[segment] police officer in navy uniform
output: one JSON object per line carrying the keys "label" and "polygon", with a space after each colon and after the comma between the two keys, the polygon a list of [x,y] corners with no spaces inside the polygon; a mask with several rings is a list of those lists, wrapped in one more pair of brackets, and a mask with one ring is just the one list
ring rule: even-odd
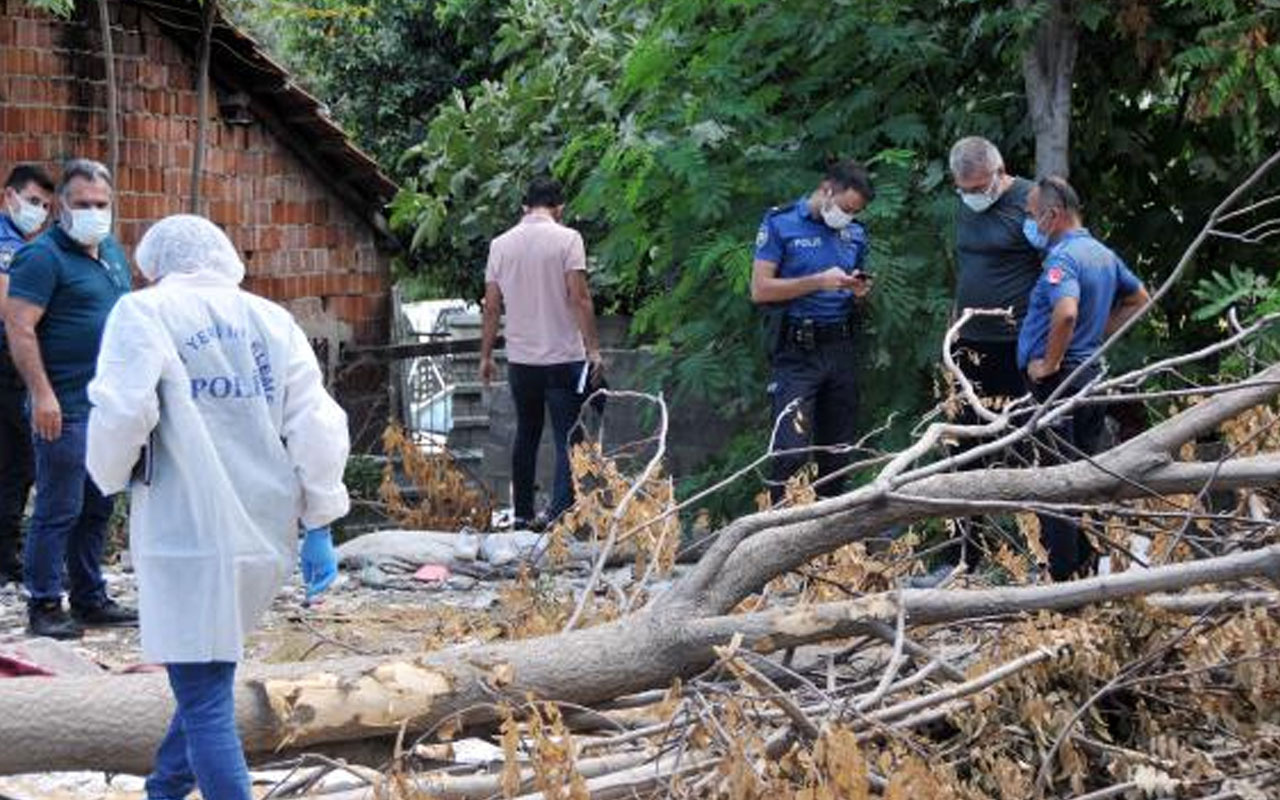
{"label": "police officer in navy uniform", "polygon": [[10,267],[18,251],[44,228],[55,185],[45,171],[35,165],[21,164],[13,168],[5,183],[0,208],[0,587],[10,581],[22,583],[21,551],[21,523],[34,473],[29,425],[25,414],[26,390],[8,352],[2,320],[4,300],[7,296]]}
{"label": "police officer in navy uniform", "polygon": [[[855,218],[875,196],[867,170],[854,160],[832,163],[816,189],[790,206],[775,208],[766,213],[757,236],[751,288],[752,300],[777,321],[769,340],[773,372],[769,386],[775,423],[785,411],[787,416],[778,425],[773,451],[791,451],[851,444],[855,441],[858,394],[856,341],[858,306],[871,290],[871,276],[867,266],[869,242],[865,227]],[[785,482],[810,459],[808,451],[777,456],[773,461],[771,495],[776,503],[785,493]],[[819,480],[847,465],[850,453],[819,451],[815,452]],[[844,479],[835,479],[817,487],[822,496],[834,496],[842,491]]]}
{"label": "police officer in navy uniform", "polygon": [[[1027,197],[1026,212],[1050,245],[1041,273],[1032,289],[1017,345],[1017,364],[1025,373],[1030,392],[1042,403],[1080,366],[1094,355],[1106,338],[1150,301],[1143,284],[1119,256],[1083,228],[1079,195],[1063,178],[1052,176],[1040,179]],[[1103,407],[1085,405],[1060,418],[1040,440],[1052,461],[1067,461],[1100,452],[1105,431]],[[1075,522],[1054,516],[1040,515],[1041,537],[1048,554],[1050,573],[1054,580],[1069,580],[1092,570],[1094,550]],[[1100,373],[1095,363],[1061,393],[1063,400],[1080,391]]]}

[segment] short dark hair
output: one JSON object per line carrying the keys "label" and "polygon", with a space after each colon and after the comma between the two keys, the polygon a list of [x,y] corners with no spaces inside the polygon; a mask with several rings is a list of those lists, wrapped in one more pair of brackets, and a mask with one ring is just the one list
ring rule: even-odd
{"label": "short dark hair", "polygon": [[50,176],[41,167],[31,164],[19,164],[11,170],[5,184],[5,188],[11,188],[19,192],[30,184],[34,183],[46,192],[53,193],[55,186]]}
{"label": "short dark hair", "polygon": [[875,193],[868,170],[857,161],[849,159],[835,161],[829,164],[824,175],[824,181],[831,183],[843,190],[854,189],[861,195],[865,203],[869,204],[875,198]]}
{"label": "short dark hair", "polygon": [[1061,208],[1073,216],[1080,216],[1082,206],[1079,194],[1062,176],[1050,175],[1041,178],[1037,181],[1036,185],[1039,190],[1041,208]]}
{"label": "short dark hair", "polygon": [[524,199],[524,205],[530,208],[554,208],[564,204],[563,190],[560,183],[552,178],[543,176],[532,179],[527,188]]}

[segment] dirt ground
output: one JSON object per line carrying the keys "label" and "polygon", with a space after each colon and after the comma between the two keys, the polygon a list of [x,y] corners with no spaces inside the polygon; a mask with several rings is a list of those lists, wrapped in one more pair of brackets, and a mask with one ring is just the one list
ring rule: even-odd
{"label": "dirt ground", "polygon": [[[486,613],[496,602],[502,582],[459,581],[451,584],[422,584],[422,588],[366,587],[353,575],[344,572],[332,589],[308,609],[302,606],[302,586],[294,581],[284,587],[258,629],[247,642],[246,659],[269,662],[311,660],[353,653],[391,653],[429,649],[446,641],[458,642],[496,635]],[[100,773],[61,773],[57,774],[0,777],[0,800],[137,800],[144,797],[142,778],[118,774],[109,781]],[[67,648],[82,660],[109,671],[120,671],[141,665],[138,630],[131,628],[94,630]],[[0,651],[6,642],[21,641],[25,635],[26,611],[25,598],[15,586],[0,587]],[[106,571],[110,594],[122,603],[133,604],[137,598],[133,575],[115,566]],[[285,773],[254,772],[260,795]],[[10,680],[42,680],[38,676]]]}

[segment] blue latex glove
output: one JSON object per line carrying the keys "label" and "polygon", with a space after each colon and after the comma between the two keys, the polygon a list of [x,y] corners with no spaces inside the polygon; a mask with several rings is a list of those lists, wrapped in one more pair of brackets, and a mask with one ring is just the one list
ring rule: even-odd
{"label": "blue latex glove", "polygon": [[336,552],[333,546],[331,532],[328,526],[307,531],[301,547],[300,558],[300,567],[306,586],[306,597],[307,601],[324,591],[334,582],[338,574],[338,562]]}

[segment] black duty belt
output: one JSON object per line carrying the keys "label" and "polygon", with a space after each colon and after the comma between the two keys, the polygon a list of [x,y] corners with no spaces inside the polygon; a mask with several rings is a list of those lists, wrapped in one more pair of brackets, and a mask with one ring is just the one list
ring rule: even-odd
{"label": "black duty belt", "polygon": [[828,323],[822,323],[809,319],[800,320],[788,319],[786,325],[784,336],[785,341],[803,346],[811,346],[815,344],[833,342],[852,338],[854,334],[853,325],[847,321]]}

